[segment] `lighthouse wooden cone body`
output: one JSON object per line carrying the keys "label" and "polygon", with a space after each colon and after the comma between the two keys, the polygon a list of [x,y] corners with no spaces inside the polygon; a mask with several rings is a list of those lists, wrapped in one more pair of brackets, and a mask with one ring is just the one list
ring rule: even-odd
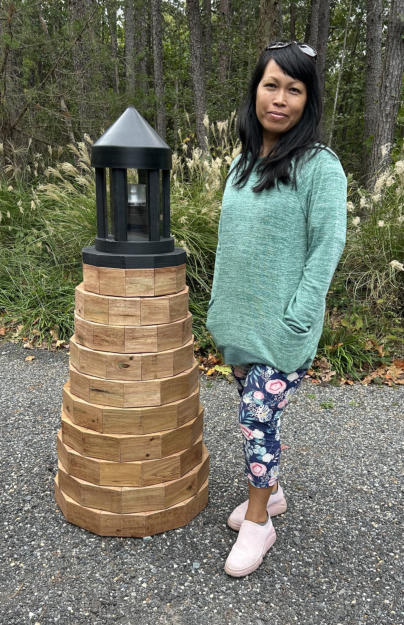
{"label": "lighthouse wooden cone body", "polygon": [[[175,247],[169,232],[169,189],[167,178],[171,154],[169,148],[133,108],[129,108],[93,147],[93,163],[96,167],[98,236],[94,247],[83,249],[83,282],[76,287],[75,332],[70,344],[70,378],[63,390],[62,426],[58,434],[58,471],[55,481],[56,500],[67,520],[100,535],[146,536],[185,525],[208,504],[209,454],[202,440],[203,410],[199,400],[199,369],[193,353],[192,318],[188,309],[188,290],[185,279],[185,251]],[[138,170],[138,182],[128,190],[142,202],[128,204],[126,171],[129,167]],[[109,195],[104,167],[110,167]]]}

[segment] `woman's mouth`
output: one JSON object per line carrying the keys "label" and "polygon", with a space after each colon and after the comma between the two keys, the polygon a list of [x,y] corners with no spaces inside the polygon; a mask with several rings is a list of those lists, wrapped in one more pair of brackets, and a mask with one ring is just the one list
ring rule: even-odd
{"label": "woman's mouth", "polygon": [[279,120],[286,119],[287,117],[287,115],[282,113],[271,111],[266,114],[272,119]]}

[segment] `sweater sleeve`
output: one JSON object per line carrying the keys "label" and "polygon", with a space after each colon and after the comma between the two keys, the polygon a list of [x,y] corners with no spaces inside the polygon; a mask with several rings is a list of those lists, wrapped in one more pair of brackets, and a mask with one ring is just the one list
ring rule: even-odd
{"label": "sweater sleeve", "polygon": [[323,322],[325,299],[334,273],[344,248],[346,235],[346,204],[347,184],[346,177],[338,159],[334,154],[326,153],[313,168],[311,189],[307,195],[307,254],[302,277],[295,293],[288,305],[283,320],[294,330],[299,333],[310,331],[311,325]]}
{"label": "sweater sleeve", "polygon": [[[215,268],[213,277],[211,293],[208,308],[212,305],[215,298],[215,294],[216,290],[218,273],[217,275],[217,268],[220,264],[221,248],[221,230],[222,218],[220,214],[218,229],[218,240],[215,258]],[[232,173],[234,173],[234,169],[241,156],[237,155],[231,164],[229,170],[228,179],[226,185],[232,183]]]}
{"label": "sweater sleeve", "polygon": [[218,233],[218,240],[215,259],[215,268],[213,277],[212,286],[209,305],[208,308],[212,305],[213,301],[215,298],[215,293],[217,285],[217,275],[218,277],[217,269],[218,265],[219,267],[221,249],[220,242],[220,238],[221,220],[219,220]]}

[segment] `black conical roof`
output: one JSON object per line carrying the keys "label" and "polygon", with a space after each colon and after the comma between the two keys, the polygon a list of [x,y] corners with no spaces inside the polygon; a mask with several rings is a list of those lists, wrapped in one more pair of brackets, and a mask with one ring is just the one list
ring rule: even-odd
{"label": "black conical roof", "polygon": [[170,148],[134,107],[128,107],[124,112],[93,145],[91,162],[94,167],[100,167],[146,169],[171,169],[171,152]]}

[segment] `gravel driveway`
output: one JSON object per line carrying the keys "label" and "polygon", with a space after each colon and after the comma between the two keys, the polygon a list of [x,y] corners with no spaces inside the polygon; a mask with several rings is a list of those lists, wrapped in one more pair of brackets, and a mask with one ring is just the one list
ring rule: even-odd
{"label": "gravel driveway", "polygon": [[[240,432],[237,423],[237,388],[223,380],[201,379],[201,400],[205,408],[205,441],[211,456],[209,505],[188,526],[148,538],[101,538],[66,522],[54,501],[53,484],[57,463],[55,444],[60,419],[61,391],[68,374],[68,354],[25,350],[21,347],[4,342],[0,346],[1,392],[1,519],[0,622],[5,625],[46,624],[215,625],[402,625],[404,618],[400,612],[402,517],[400,506],[400,443],[402,436],[404,388],[314,385],[306,379],[283,415],[283,443],[290,447],[283,452],[281,475],[289,506],[287,513],[274,519],[278,539],[258,571],[243,579],[229,578],[222,567],[236,536],[226,525],[226,516],[246,495]],[[29,355],[36,356],[31,362],[24,359]]]}

